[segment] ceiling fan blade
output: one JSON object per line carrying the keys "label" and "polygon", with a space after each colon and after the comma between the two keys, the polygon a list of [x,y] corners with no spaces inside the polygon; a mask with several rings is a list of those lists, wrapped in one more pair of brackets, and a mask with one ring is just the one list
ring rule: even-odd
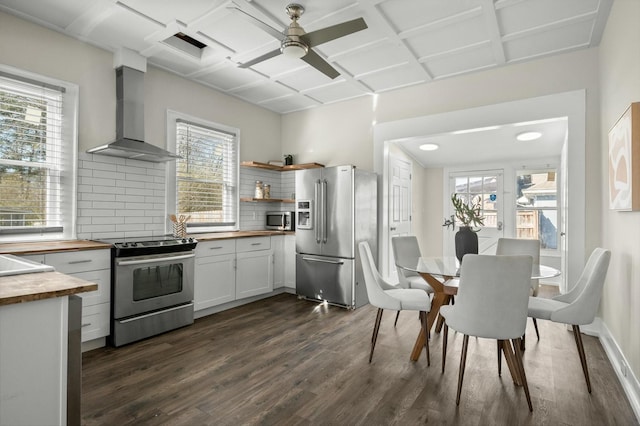
{"label": "ceiling fan blade", "polygon": [[241,9],[237,7],[230,7],[228,8],[239,12],[239,16],[258,27],[272,36],[278,40],[280,40],[284,37],[283,31],[278,30],[274,28],[268,24],[254,17]]}
{"label": "ceiling fan blade", "polygon": [[309,49],[307,54],[301,59],[306,62],[332,79],[334,79],[341,74],[336,70],[327,62],[316,53],[313,50]]}
{"label": "ceiling fan blade", "polygon": [[281,52],[279,48],[278,49],[271,51],[260,56],[254,59],[239,65],[239,68],[247,68],[251,66],[281,54]]}
{"label": "ceiling fan blade", "polygon": [[307,33],[301,37],[310,48],[326,42],[369,28],[363,18],[358,18],[353,20],[338,24],[318,30]]}

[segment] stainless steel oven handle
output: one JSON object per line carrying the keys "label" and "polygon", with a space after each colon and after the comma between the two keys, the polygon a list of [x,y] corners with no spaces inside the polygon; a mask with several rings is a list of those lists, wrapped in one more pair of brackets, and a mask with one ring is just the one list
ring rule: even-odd
{"label": "stainless steel oven handle", "polygon": [[195,254],[189,254],[187,255],[172,256],[160,257],[151,259],[131,260],[127,260],[125,261],[121,260],[117,261],[117,265],[120,266],[134,265],[154,263],[170,261],[186,259],[195,257]]}
{"label": "stainless steel oven handle", "polygon": [[185,307],[189,307],[195,305],[192,303],[187,303],[189,304],[185,304],[166,309],[159,311],[155,311],[147,314],[141,315],[136,316],[132,318],[120,320],[117,321],[122,324],[127,323],[132,321],[136,321],[141,319],[144,318],[157,315],[159,312],[163,313],[172,311],[185,308]]}

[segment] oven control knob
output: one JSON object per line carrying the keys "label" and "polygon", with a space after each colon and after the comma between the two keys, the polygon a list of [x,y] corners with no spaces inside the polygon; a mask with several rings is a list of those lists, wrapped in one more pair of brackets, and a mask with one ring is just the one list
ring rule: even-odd
{"label": "oven control knob", "polygon": [[194,239],[190,237],[189,239],[188,239],[190,243],[193,243],[194,241]]}
{"label": "oven control knob", "polygon": [[187,239],[185,238],[183,238],[182,241],[182,243],[187,243]]}
{"label": "oven control knob", "polygon": [[122,247],[128,247],[128,243],[127,242],[123,242],[122,245]]}
{"label": "oven control knob", "polygon": [[137,243],[135,242],[133,242],[129,245],[131,245],[131,247],[137,247]]}

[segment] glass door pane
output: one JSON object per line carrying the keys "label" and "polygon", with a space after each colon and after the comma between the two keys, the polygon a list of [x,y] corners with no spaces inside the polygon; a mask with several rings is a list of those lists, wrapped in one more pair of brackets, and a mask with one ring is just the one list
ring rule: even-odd
{"label": "glass door pane", "polygon": [[558,204],[557,187],[557,173],[553,169],[533,172],[529,171],[519,172],[516,177],[517,183],[516,208],[516,238],[540,239],[542,248],[548,250],[558,250],[558,232],[559,220],[557,208]]}

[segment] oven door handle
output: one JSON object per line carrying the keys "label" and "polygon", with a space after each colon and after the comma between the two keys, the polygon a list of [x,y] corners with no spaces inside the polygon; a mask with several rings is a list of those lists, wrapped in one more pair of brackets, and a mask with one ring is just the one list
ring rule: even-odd
{"label": "oven door handle", "polygon": [[137,260],[121,260],[117,261],[117,265],[119,266],[136,265],[154,263],[162,262],[179,260],[191,258],[195,257],[195,254],[187,254],[189,255],[170,256],[158,258]]}

